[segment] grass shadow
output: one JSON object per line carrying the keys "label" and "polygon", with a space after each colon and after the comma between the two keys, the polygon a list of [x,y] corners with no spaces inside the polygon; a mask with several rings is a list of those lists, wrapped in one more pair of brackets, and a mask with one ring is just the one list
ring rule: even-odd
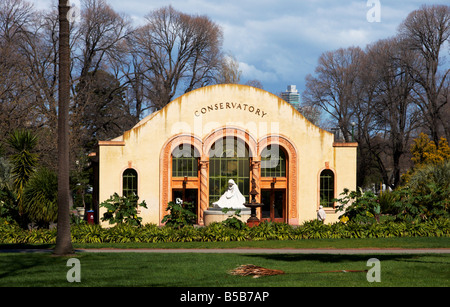
{"label": "grass shadow", "polygon": [[262,258],[268,260],[287,262],[315,261],[323,263],[355,262],[360,262],[362,261],[367,262],[368,259],[372,258],[376,258],[380,260],[397,260],[403,261],[409,259],[413,259],[417,257],[417,255],[410,254],[400,255],[389,255],[385,254],[369,255],[356,255],[334,254],[292,254],[249,254],[248,257],[253,258]]}
{"label": "grass shadow", "polygon": [[[43,257],[42,258],[42,254],[37,255],[35,254],[17,254],[13,255],[9,255],[1,257],[0,270],[0,281],[4,278],[15,276],[22,276],[26,274],[31,270],[38,267],[48,264],[48,260]],[[1,283],[0,282],[0,286],[8,286]]]}
{"label": "grass shadow", "polygon": [[53,249],[55,246],[55,244],[27,244],[23,243],[17,244],[10,244],[2,243],[4,244],[0,244],[0,251],[3,250],[8,250],[27,249]]}

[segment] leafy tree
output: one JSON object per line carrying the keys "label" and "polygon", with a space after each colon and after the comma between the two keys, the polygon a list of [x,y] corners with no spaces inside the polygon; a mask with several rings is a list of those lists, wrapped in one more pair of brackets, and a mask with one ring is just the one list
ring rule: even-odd
{"label": "leafy tree", "polygon": [[414,167],[404,174],[402,178],[404,183],[408,183],[416,171],[425,166],[430,165],[434,165],[442,163],[450,159],[450,148],[446,139],[442,137],[439,142],[439,148],[426,134],[422,133],[415,139],[411,149],[412,158],[411,159],[414,163]]}
{"label": "leafy tree", "polygon": [[442,137],[439,142],[439,146],[436,146],[435,142],[429,139],[428,135],[421,133],[418,138],[414,140],[414,143],[411,148],[411,152],[413,156],[412,159],[416,166],[427,164],[434,164],[443,162],[446,160],[450,159],[450,148],[448,143],[446,139]]}

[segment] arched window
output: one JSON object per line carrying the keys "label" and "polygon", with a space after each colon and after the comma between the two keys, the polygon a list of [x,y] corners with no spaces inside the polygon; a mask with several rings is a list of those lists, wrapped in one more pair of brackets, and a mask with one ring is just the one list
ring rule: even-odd
{"label": "arched window", "polygon": [[198,162],[199,154],[197,150],[193,146],[186,144],[182,144],[174,149],[172,153],[172,177],[198,177]]}
{"label": "arched window", "polygon": [[228,187],[228,180],[233,178],[243,196],[248,200],[250,184],[250,176],[249,149],[245,142],[238,138],[231,137],[227,137],[218,140],[213,144],[209,153],[209,202],[212,203],[218,200]]}
{"label": "arched window", "polygon": [[130,197],[128,196],[134,195],[138,196],[138,176],[136,170],[129,168],[130,169],[126,169],[123,173],[123,196]]}
{"label": "arched window", "polygon": [[286,177],[286,157],[284,151],[278,145],[274,144],[273,145],[269,145],[262,151],[261,156],[261,177]]}
{"label": "arched window", "polygon": [[330,169],[326,169],[321,172],[320,177],[320,204],[325,207],[332,207],[334,206],[334,202],[332,201],[335,196],[334,193],[334,180],[335,180],[333,171],[329,170]]}

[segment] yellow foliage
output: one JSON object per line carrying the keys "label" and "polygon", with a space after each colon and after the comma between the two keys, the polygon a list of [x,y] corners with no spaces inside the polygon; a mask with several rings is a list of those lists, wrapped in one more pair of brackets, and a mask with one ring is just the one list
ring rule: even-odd
{"label": "yellow foliage", "polygon": [[413,154],[412,160],[416,166],[427,164],[434,164],[443,162],[448,159],[450,159],[450,148],[447,140],[442,137],[439,142],[438,148],[435,143],[429,139],[428,135],[421,133],[418,138],[414,140],[414,143],[411,148],[412,156]]}
{"label": "yellow foliage", "polygon": [[414,140],[414,144],[411,146],[412,160],[415,164],[413,169],[411,169],[406,173],[402,175],[402,180],[407,183],[411,177],[415,170],[429,164],[438,164],[450,159],[450,148],[447,139],[442,137],[439,142],[438,148],[433,141],[429,139],[428,135],[421,133],[418,138]]}

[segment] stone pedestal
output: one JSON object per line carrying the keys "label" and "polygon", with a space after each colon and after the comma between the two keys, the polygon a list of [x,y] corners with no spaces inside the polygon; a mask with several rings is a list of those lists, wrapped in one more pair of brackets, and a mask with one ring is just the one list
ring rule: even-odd
{"label": "stone pedestal", "polygon": [[251,214],[250,209],[240,209],[241,211],[239,215],[241,216],[239,217],[235,216],[235,210],[231,210],[226,213],[222,213],[222,208],[211,208],[212,207],[209,208],[203,212],[204,224],[206,226],[207,226],[213,222],[220,222],[224,221],[233,215],[240,220],[245,223],[250,218]]}

